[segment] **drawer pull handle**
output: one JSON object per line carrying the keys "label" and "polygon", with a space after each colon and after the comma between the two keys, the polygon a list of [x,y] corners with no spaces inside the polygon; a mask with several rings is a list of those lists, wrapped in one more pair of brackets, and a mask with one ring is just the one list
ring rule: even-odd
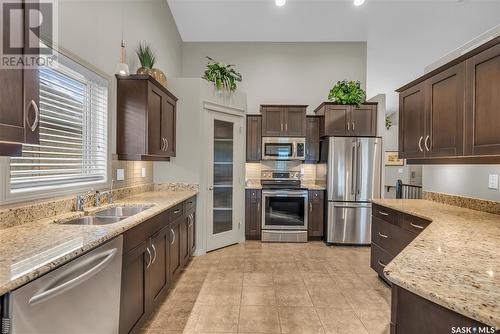
{"label": "drawer pull handle", "polygon": [[386,267],[386,264],[382,263],[379,259],[378,262],[378,264],[382,267]]}
{"label": "drawer pull handle", "polygon": [[415,228],[423,230],[424,228],[423,226],[412,223],[410,223],[411,226]]}
{"label": "drawer pull handle", "polygon": [[388,238],[388,236],[383,234],[380,232],[378,232],[378,235],[383,238]]}
{"label": "drawer pull handle", "polygon": [[176,210],[174,210],[174,214],[177,214],[182,210],[178,209]]}
{"label": "drawer pull handle", "polygon": [[389,214],[385,212],[381,211],[377,211],[380,212],[378,213],[384,216],[389,216]]}

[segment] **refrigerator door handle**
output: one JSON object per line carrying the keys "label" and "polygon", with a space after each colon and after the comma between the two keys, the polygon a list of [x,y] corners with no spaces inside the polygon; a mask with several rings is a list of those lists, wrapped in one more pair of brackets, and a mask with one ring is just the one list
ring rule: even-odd
{"label": "refrigerator door handle", "polygon": [[361,182],[359,179],[362,169],[362,159],[363,161],[361,154],[361,144],[359,141],[357,146],[356,153],[356,186],[357,192],[356,190],[357,195],[360,195],[360,186]]}
{"label": "refrigerator door handle", "polygon": [[352,146],[351,157],[351,195],[355,195],[355,187],[356,189],[355,181],[357,177],[357,156],[356,149],[357,143],[358,142],[354,141]]}

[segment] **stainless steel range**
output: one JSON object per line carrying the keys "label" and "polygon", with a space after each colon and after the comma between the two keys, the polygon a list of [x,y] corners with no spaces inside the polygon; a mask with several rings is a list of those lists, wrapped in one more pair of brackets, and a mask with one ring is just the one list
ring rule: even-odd
{"label": "stainless steel range", "polygon": [[307,242],[308,214],[308,193],[307,189],[301,189],[300,172],[290,171],[285,172],[281,171],[263,171],[261,176],[262,194],[262,241],[267,242]]}

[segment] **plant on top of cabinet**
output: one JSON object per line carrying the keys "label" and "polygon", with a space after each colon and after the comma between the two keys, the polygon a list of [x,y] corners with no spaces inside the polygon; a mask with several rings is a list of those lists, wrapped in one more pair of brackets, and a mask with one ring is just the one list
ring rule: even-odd
{"label": "plant on top of cabinet", "polygon": [[208,59],[207,67],[202,78],[210,82],[213,82],[216,88],[220,91],[224,89],[229,92],[235,91],[237,87],[236,82],[242,82],[242,75],[234,70],[233,65],[227,65],[223,63],[217,61],[212,58],[207,56],[206,58]]}
{"label": "plant on top of cabinet", "polygon": [[150,75],[161,84],[166,87],[167,85],[167,80],[165,74],[160,70],[153,67],[156,62],[156,57],[155,53],[150,45],[145,43],[143,44],[141,43],[137,49],[136,53],[142,66],[137,70],[137,74],[142,75]]}
{"label": "plant on top of cabinet", "polygon": [[328,96],[328,100],[334,102],[341,104],[346,104],[360,106],[364,102],[366,98],[366,92],[362,89],[359,81],[350,81],[344,80],[342,81],[338,81],[336,85],[331,89]]}

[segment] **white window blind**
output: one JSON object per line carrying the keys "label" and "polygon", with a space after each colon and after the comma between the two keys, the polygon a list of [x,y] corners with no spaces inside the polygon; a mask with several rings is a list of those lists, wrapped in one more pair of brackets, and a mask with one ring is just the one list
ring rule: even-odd
{"label": "white window blind", "polygon": [[23,145],[22,156],[11,159],[10,170],[10,183],[11,193],[67,187],[106,182],[108,161],[107,152],[108,85],[107,80],[91,70],[64,56],[59,54],[56,61],[49,67],[40,68],[39,74],[40,78],[40,140],[39,145]]}

